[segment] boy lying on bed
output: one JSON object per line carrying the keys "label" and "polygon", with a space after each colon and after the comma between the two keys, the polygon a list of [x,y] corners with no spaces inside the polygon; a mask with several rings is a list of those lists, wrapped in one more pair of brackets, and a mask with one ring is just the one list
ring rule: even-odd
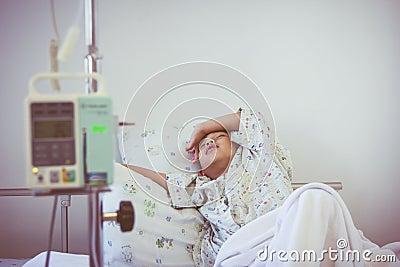
{"label": "boy lying on bed", "polygon": [[276,208],[282,204],[292,191],[291,184],[291,178],[292,168],[289,154],[282,146],[273,144],[275,155],[270,154],[269,128],[263,120],[260,114],[256,114],[246,109],[241,109],[236,113],[223,116],[196,125],[186,150],[194,153],[194,161],[199,160],[201,170],[198,174],[188,173],[178,173],[166,174],[131,165],[127,167],[151,179],[167,190],[174,208],[196,207],[206,220],[199,239],[194,248],[193,255],[194,261],[197,266],[213,266],[217,253],[224,242],[242,226]]}

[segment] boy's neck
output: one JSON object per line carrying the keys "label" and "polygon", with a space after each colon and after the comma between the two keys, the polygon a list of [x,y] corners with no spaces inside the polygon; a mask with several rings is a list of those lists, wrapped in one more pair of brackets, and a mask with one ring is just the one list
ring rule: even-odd
{"label": "boy's neck", "polygon": [[210,167],[204,170],[203,171],[204,175],[208,177],[213,180],[214,180],[221,176],[226,172],[227,168],[221,168],[211,167],[210,165]]}

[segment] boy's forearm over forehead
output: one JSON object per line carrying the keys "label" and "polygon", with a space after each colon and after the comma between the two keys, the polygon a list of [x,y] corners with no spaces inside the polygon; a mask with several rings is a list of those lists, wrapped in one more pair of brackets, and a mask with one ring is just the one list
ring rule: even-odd
{"label": "boy's forearm over forehead", "polygon": [[202,123],[203,124],[199,127],[203,127],[203,131],[207,133],[207,134],[215,132],[224,131],[236,131],[239,129],[240,119],[240,110],[238,113],[234,113],[218,117],[207,121]]}

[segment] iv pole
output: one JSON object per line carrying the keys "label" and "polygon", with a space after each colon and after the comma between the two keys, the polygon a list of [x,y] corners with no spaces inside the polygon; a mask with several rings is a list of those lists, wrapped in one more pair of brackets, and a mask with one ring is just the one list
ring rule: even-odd
{"label": "iv pole", "polygon": [[[111,191],[107,186],[86,185],[88,192],[88,201],[89,241],[90,267],[103,267],[103,221],[117,221],[120,225],[121,231],[125,232],[132,230],[134,223],[134,210],[131,202],[127,201],[121,201],[118,212],[103,214],[102,209],[102,200],[101,193]],[[85,41],[88,53],[85,57],[85,73],[93,73],[100,72],[100,62],[102,58],[98,53],[98,49],[96,45],[96,12],[95,0],[85,0]],[[97,93],[98,89],[98,81],[89,77],[86,81],[86,94]]]}
{"label": "iv pole", "polygon": [[[89,243],[90,267],[103,267],[103,253],[102,218],[102,205],[101,190],[95,186],[91,186],[88,196],[89,232]],[[98,66],[100,63],[101,58],[98,54],[98,50],[96,44],[95,4],[95,0],[85,0],[84,6],[85,24],[85,41],[88,54],[86,55],[84,60],[85,64],[85,72],[88,73],[98,72],[99,70]],[[88,94],[97,92],[97,81],[88,77],[85,92]]]}

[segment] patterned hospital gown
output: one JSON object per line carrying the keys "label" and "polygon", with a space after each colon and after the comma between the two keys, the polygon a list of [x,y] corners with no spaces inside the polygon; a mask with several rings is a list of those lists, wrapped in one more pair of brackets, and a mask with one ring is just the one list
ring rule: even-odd
{"label": "patterned hospital gown", "polygon": [[[225,175],[213,180],[205,176],[187,173],[181,173],[167,174],[167,185],[172,204],[175,208],[190,207],[197,207],[199,211],[205,218],[206,222],[200,233],[200,237],[194,248],[193,255],[194,261],[197,266],[213,266],[217,253],[224,242],[242,226],[262,215],[280,206],[292,191],[291,180],[292,167],[289,153],[277,143],[274,149],[266,149],[269,143],[269,128],[259,114],[255,114],[245,109],[241,109],[241,113],[239,130],[230,133],[231,141],[240,145],[235,154]],[[275,149],[275,158],[270,154]]]}

